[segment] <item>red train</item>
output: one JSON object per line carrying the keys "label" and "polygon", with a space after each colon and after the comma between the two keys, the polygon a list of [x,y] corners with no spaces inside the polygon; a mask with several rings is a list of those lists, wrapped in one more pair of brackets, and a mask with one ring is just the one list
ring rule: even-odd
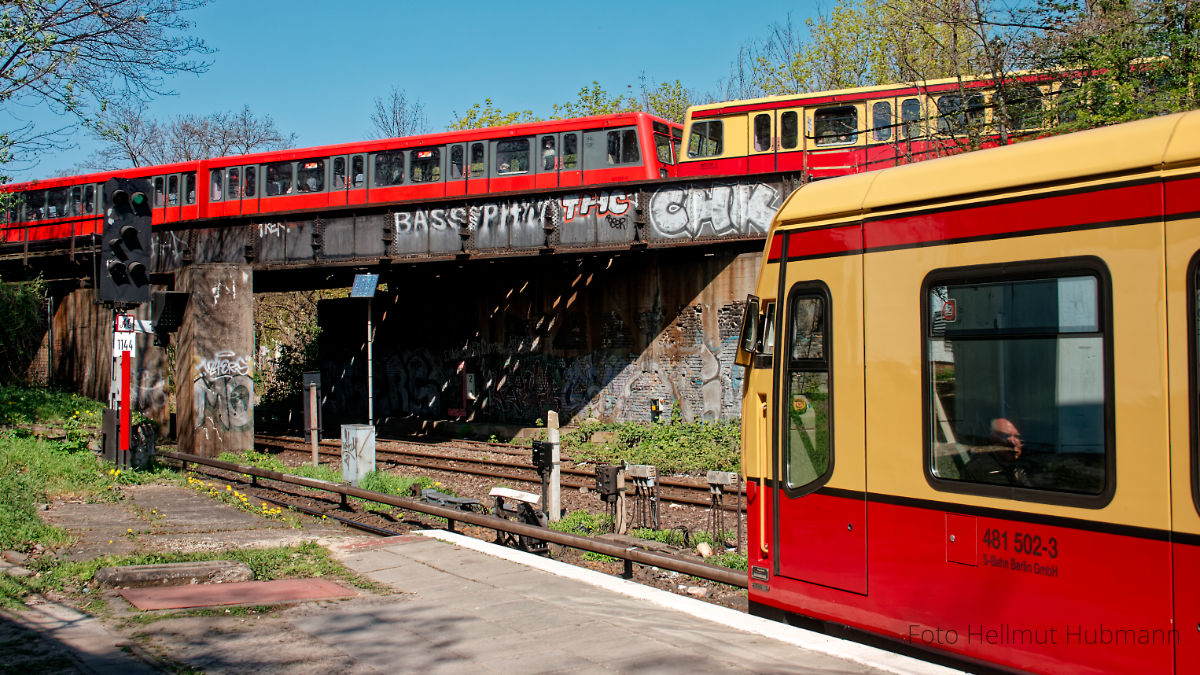
{"label": "red train", "polygon": [[409,201],[484,196],[652,180],[676,175],[676,160],[683,127],[644,113],[628,113],[270,152],[11,184],[1,189],[21,195],[0,222],[0,244],[38,242],[100,233],[101,185],[111,177],[150,177],[153,187],[153,216],[155,225],[225,217],[324,210],[350,206],[395,204]]}
{"label": "red train", "polygon": [[[862,172],[1001,143],[993,119],[993,81],[950,79],[692,106],[682,126],[644,113],[627,113],[262,153],[13,184],[0,188],[22,196],[0,221],[0,244],[39,242],[99,232],[100,185],[112,176],[152,178],[154,193],[154,223],[160,224],[226,217],[327,210],[350,206],[399,204],[408,201],[496,195],[654,180],[659,178],[721,176],[790,172],[809,180]],[[1012,135],[1037,134],[1050,100],[1065,84],[1043,75],[1022,75],[1006,85],[1010,118],[1018,120]]]}

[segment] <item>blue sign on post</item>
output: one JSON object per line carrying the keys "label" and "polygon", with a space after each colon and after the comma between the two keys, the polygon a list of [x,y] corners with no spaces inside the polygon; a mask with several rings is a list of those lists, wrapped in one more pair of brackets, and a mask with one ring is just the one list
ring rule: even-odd
{"label": "blue sign on post", "polygon": [[351,291],[350,296],[356,298],[363,297],[370,298],[374,296],[378,283],[379,274],[356,274]]}

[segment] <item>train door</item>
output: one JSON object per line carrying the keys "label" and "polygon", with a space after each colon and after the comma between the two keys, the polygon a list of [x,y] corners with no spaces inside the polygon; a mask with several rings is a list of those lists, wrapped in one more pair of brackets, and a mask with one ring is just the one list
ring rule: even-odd
{"label": "train door", "polygon": [[804,159],[805,137],[801,130],[804,112],[802,108],[797,108],[777,111],[777,144],[775,156],[775,169],[781,171],[803,171],[806,167]]}
{"label": "train door", "polygon": [[349,157],[345,155],[331,157],[331,177],[329,199],[329,206],[343,206],[347,204],[351,181],[349,171]]}
{"label": "train door", "polygon": [[164,204],[161,210],[162,222],[178,222],[180,219],[181,201],[181,174],[170,174],[165,177],[166,188],[164,195]]}
{"label": "train door", "polygon": [[863,396],[861,258],[831,258],[827,264],[812,262],[792,263],[786,271],[786,292],[776,351],[777,426],[774,447],[773,550],[776,575],[861,594],[867,593],[865,467]]}
{"label": "train door", "polygon": [[467,174],[467,194],[486,194],[488,190],[488,157],[486,141],[477,141],[469,144]]}
{"label": "train door", "polygon": [[560,134],[544,134],[537,137],[537,147],[535,151],[534,166],[536,172],[535,185],[536,189],[546,189],[558,187],[560,163],[559,151],[560,141]]}
{"label": "train door", "polygon": [[447,165],[445,193],[447,197],[461,196],[466,194],[466,144],[451,144],[447,148]]}
{"label": "train door", "polygon": [[559,146],[558,151],[559,173],[558,178],[560,187],[570,187],[582,185],[583,181],[583,175],[582,170],[583,166],[580,148],[580,132],[566,132],[559,135]]}
{"label": "train door", "polygon": [[775,111],[768,110],[751,112],[749,116],[748,173],[761,173],[772,172],[776,170],[776,151],[777,147]]}
{"label": "train door", "polygon": [[241,201],[240,208],[242,214],[257,214],[259,210],[259,199],[260,195],[259,184],[259,167],[255,165],[241,166]]}
{"label": "train door", "polygon": [[1200,208],[1196,194],[1200,184],[1200,177],[1169,181],[1165,184],[1166,226],[1167,334],[1170,408],[1172,535],[1174,622],[1179,636],[1175,643],[1176,673],[1200,672],[1200,630],[1189,630],[1194,626],[1200,629],[1200,577],[1195,573],[1200,567],[1200,490],[1200,455],[1196,446],[1200,441],[1200,376],[1200,318],[1196,315],[1200,306],[1200,219],[1194,216]]}

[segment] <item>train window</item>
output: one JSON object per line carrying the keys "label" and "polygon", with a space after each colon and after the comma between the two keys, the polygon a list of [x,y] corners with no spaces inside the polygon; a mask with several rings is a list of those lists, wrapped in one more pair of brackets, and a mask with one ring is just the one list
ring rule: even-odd
{"label": "train window", "polygon": [[522,173],[529,171],[530,165],[530,143],[528,138],[504,140],[496,142],[495,172],[499,175]]}
{"label": "train window", "polygon": [[83,210],[82,187],[77,186],[70,188],[69,206],[71,210],[71,214],[75,216],[82,215]]}
{"label": "train window", "polygon": [[817,110],[814,114],[814,141],[816,146],[840,145],[856,142],[858,137],[858,112],[854,106],[838,106]]}
{"label": "train window", "polygon": [[32,221],[41,220],[45,218],[46,196],[45,191],[39,190],[25,192],[25,221]]}
{"label": "train window", "polygon": [[290,194],[293,192],[293,162],[284,162],[265,165],[265,196],[274,196]]}
{"label": "train window", "polygon": [[1010,128],[1015,130],[1040,128],[1044,125],[1043,118],[1043,94],[1037,87],[1031,86],[1010,87],[1004,91],[1006,111],[1011,122]]}
{"label": "train window", "polygon": [[256,196],[256,186],[258,171],[258,166],[248,166],[244,168],[244,197],[251,198]]}
{"label": "train window", "polygon": [[780,116],[780,145],[781,149],[789,150],[794,149],[798,146],[799,131],[798,114],[796,111],[785,111]]}
{"label": "train window", "polygon": [[154,194],[153,201],[155,207],[163,207],[165,195],[164,180],[165,180],[163,176],[158,176],[153,179],[153,190]]}
{"label": "train window", "polygon": [[575,132],[562,135],[562,146],[563,160],[562,167],[565,169],[577,169],[579,166],[578,143],[578,136]]}
{"label": "train window", "polygon": [[85,214],[91,214],[96,212],[96,185],[86,185],[83,190],[82,213]]}
{"label": "train window", "polygon": [[656,148],[656,152],[659,162],[666,164],[674,164],[673,150],[670,137],[666,135],[656,133],[654,137]]}
{"label": "train window", "polygon": [[925,288],[924,309],[929,324],[926,339],[927,423],[931,474],[940,480],[1099,496],[1108,483],[1107,374],[1109,359],[1099,276],[1091,272],[1068,275],[1002,280],[933,281]]}
{"label": "train window", "polygon": [[227,172],[227,199],[240,199],[240,171],[239,167],[230,167]]}
{"label": "train window", "polygon": [[302,160],[297,163],[296,173],[296,192],[301,193],[316,193],[325,191],[325,169],[326,163],[324,158]]}
{"label": "train window", "polygon": [[412,183],[439,182],[441,178],[441,148],[422,148],[413,150],[411,154],[410,179]]}
{"label": "train window", "polygon": [[346,179],[346,157],[334,157],[332,165],[332,189],[343,189],[348,187]]}
{"label": "train window", "polygon": [[46,191],[46,218],[61,218],[69,215],[69,190],[66,188],[54,188]]}
{"label": "train window", "polygon": [[872,140],[877,141],[887,141],[891,139],[892,133],[892,104],[888,101],[877,101],[872,106]]}
{"label": "train window", "polygon": [[541,137],[542,171],[554,171],[557,167],[557,151],[555,139],[554,135],[546,135]]}
{"label": "train window", "polygon": [[404,183],[405,157],[405,152],[401,150],[376,153],[374,167],[374,186],[381,187],[400,185]]}
{"label": "train window", "polygon": [[693,158],[718,156],[722,153],[723,145],[723,124],[719,119],[705,122],[693,122],[688,142],[688,156]]}
{"label": "train window", "polygon": [[190,205],[196,202],[196,172],[183,173],[184,203]]}
{"label": "train window", "polygon": [[486,176],[486,153],[484,143],[472,143],[470,151],[470,162],[468,168],[468,177],[480,178]]}
{"label": "train window", "polygon": [[363,155],[354,155],[351,159],[352,188],[360,188],[364,186],[366,182],[365,159]]}
{"label": "train window", "polygon": [[210,171],[210,201],[216,202],[222,200],[223,196],[222,184],[224,177],[224,171],[219,169],[214,169]]}
{"label": "train window", "polygon": [[771,149],[771,115],[766,113],[755,115],[753,123],[753,142],[754,150],[760,152],[764,152]]}
{"label": "train window", "polygon": [[967,96],[964,103],[964,98],[957,94],[940,96],[937,100],[938,116],[937,125],[939,133],[953,135],[966,133],[971,128],[977,129],[981,127],[984,121],[984,103],[982,94],[972,94]]}
{"label": "train window", "polygon": [[175,207],[179,205],[179,187],[180,187],[178,175],[169,175],[167,183],[167,193],[166,198],[167,206]]}
{"label": "train window", "polygon": [[634,129],[609,131],[606,135],[606,164],[611,165],[640,163],[640,156],[637,143],[637,134]]}
{"label": "train window", "polygon": [[453,180],[464,178],[464,150],[462,145],[454,145],[450,147],[449,160],[449,178]]}
{"label": "train window", "polygon": [[829,475],[832,463],[830,368],[828,331],[830,306],[827,289],[822,285],[809,283],[794,289],[790,299],[788,344],[786,412],[785,473],[787,487],[793,489],[809,486]]}
{"label": "train window", "polygon": [[902,101],[901,106],[901,114],[902,130],[904,138],[909,139],[919,137],[923,135],[922,128],[922,117],[921,104],[919,98],[907,98]]}

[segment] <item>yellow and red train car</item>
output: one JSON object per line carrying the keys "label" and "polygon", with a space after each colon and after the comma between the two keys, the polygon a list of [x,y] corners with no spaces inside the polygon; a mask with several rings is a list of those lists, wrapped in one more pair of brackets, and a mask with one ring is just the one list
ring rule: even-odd
{"label": "yellow and red train car", "polygon": [[1065,83],[1045,74],[1018,74],[1004,80],[1008,117],[1005,139],[999,133],[995,95],[997,83],[992,78],[960,79],[953,78],[726,102],[689,107],[685,120],[685,147],[680,157],[679,176],[738,175],[774,172],[796,172],[814,180],[885,168],[973,149],[993,147],[1006,141],[1041,132],[1057,93]]}
{"label": "yellow and red train car", "polygon": [[1045,672],[1197,672],[1200,668],[1200,318],[1200,110],[810,184],[791,194],[772,225],[738,357],[746,367],[743,416],[743,467],[748,483],[750,601],[753,612],[778,618],[804,617],[999,667]]}

